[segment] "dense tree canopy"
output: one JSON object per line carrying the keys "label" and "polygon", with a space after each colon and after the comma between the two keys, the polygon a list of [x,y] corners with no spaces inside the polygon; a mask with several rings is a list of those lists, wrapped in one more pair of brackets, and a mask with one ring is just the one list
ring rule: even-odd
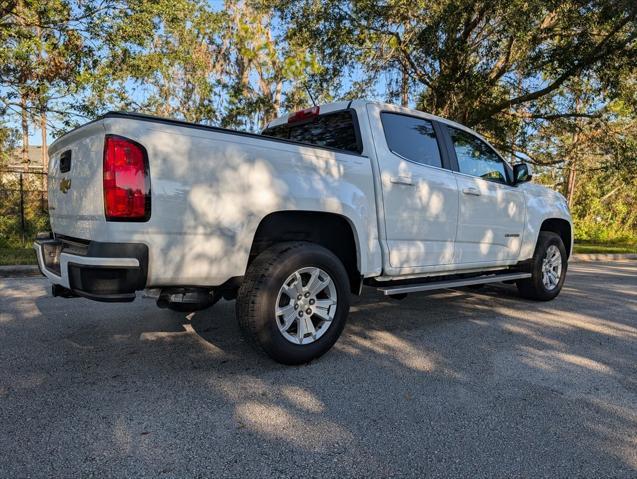
{"label": "dense tree canopy", "polygon": [[196,0],[4,0],[0,7],[0,136],[5,153],[21,130],[23,151],[33,130],[41,131],[44,141],[50,128],[56,133],[111,109],[127,109],[256,131],[281,112],[309,106],[312,98],[318,102],[365,97],[395,102],[427,111],[470,125],[492,140],[512,161],[523,160],[536,164],[538,180],[560,189],[568,198],[578,221],[579,236],[630,237],[637,229],[637,119],[637,4],[632,0],[382,0],[227,0],[222,3]]}

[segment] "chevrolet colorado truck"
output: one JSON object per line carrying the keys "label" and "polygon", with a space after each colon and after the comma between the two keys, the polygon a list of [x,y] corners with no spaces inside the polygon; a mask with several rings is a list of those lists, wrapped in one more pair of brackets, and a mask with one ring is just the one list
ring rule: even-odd
{"label": "chevrolet colorado truck", "polygon": [[351,294],[359,294],[363,285],[374,287],[397,300],[412,292],[503,282],[516,283],[522,297],[547,301],[557,296],[564,282],[573,239],[571,219],[564,196],[531,182],[530,168],[523,163],[510,166],[484,138],[462,125],[428,114],[388,104],[358,100],[321,105],[274,119],[259,135],[133,113],[113,112],[68,133],[50,145],[49,204],[52,232],[39,237],[35,244],[40,270],[53,284],[52,295],[66,297],[80,296],[99,301],[132,301],[141,289],[157,298],[158,306],[181,311],[203,310],[221,298],[236,299],[236,316],[244,334],[256,348],[285,365],[307,362],[325,353],[337,340],[345,325]]}

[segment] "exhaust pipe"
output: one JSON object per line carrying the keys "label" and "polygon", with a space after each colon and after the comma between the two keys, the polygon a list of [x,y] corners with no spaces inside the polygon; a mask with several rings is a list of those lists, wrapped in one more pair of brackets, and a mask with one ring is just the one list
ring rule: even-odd
{"label": "exhaust pipe", "polygon": [[170,309],[181,311],[196,311],[205,309],[213,305],[219,300],[221,296],[213,292],[209,289],[203,288],[166,288],[161,290],[156,304],[159,308]]}

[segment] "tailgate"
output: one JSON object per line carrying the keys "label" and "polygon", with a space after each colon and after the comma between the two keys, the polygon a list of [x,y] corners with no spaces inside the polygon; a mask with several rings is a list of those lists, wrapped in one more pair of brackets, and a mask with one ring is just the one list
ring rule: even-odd
{"label": "tailgate", "polygon": [[97,120],[72,131],[53,143],[49,150],[49,176],[48,187],[49,209],[52,230],[57,234],[79,238],[96,239],[105,223],[103,193],[103,152],[105,133],[103,120]]}

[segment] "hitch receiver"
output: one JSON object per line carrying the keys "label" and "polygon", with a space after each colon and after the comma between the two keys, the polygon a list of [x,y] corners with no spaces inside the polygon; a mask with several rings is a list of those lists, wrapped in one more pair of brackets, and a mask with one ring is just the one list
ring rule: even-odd
{"label": "hitch receiver", "polygon": [[53,284],[51,289],[53,298],[54,297],[71,298],[80,297],[76,294],[71,290],[63,286],[57,284]]}

